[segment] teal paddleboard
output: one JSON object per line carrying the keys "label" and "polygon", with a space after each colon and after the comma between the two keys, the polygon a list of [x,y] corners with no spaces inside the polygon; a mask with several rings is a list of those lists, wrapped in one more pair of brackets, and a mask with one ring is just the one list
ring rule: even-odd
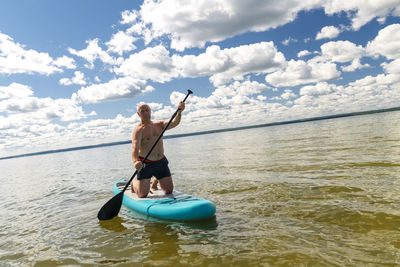
{"label": "teal paddleboard", "polygon": [[[166,194],[161,190],[151,191],[146,198],[139,198],[136,194],[132,192],[130,187],[130,185],[124,193],[123,201],[123,205],[131,209],[146,215],[158,218],[170,220],[186,221],[203,220],[214,216],[216,211],[216,207],[211,201],[175,191],[171,194]],[[126,185],[127,181],[119,181],[114,184],[113,188],[114,194],[120,193]]]}

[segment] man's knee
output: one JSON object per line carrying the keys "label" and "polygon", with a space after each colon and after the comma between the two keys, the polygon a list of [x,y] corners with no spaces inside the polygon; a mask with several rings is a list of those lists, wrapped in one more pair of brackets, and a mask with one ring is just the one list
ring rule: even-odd
{"label": "man's knee", "polygon": [[148,194],[149,193],[137,193],[137,196],[140,198],[146,198]]}
{"label": "man's knee", "polygon": [[135,180],[133,183],[133,187],[135,192],[139,198],[146,198],[148,194],[150,189],[150,185],[149,180]]}
{"label": "man's knee", "polygon": [[166,191],[165,189],[165,194],[172,194],[173,193],[173,189],[167,189]]}
{"label": "man's knee", "polygon": [[162,190],[167,194],[171,194],[173,193],[173,189],[174,187],[173,182],[171,177],[165,177],[167,178],[160,179],[159,182]]}

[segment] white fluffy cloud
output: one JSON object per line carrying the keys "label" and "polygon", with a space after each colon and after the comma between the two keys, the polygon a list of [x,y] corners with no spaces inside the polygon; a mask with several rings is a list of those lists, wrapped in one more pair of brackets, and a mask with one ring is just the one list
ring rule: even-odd
{"label": "white fluffy cloud", "polygon": [[213,92],[212,96],[214,96],[222,98],[240,96],[248,96],[257,95],[263,92],[263,91],[272,89],[272,88],[265,84],[254,81],[247,80],[245,81],[236,81],[230,84],[217,87],[217,89]]}
{"label": "white fluffy cloud", "polygon": [[[161,83],[170,81],[175,78],[200,77],[210,76],[210,81],[216,86],[226,84],[233,80],[243,80],[246,74],[259,74],[268,73],[265,80],[274,86],[295,86],[303,84],[327,81],[339,78],[340,74],[334,63],[343,63],[352,62],[347,66],[342,66],[343,71],[352,71],[370,66],[361,64],[360,60],[366,53],[363,47],[347,41],[327,42],[321,46],[321,55],[308,61],[286,61],[284,55],[278,51],[272,42],[263,42],[231,48],[223,49],[215,45],[208,47],[205,52],[198,55],[171,55],[165,47],[160,45],[147,48],[134,54],[113,69],[117,74],[139,80],[150,80]],[[99,97],[99,99],[113,99],[114,95],[118,98],[133,96],[129,90],[121,90],[126,93],[115,93],[120,90],[114,90],[114,93],[106,97]],[[85,102],[93,103],[91,99],[96,97],[82,97]],[[312,53],[305,50],[306,54]],[[299,53],[302,57],[305,53]],[[80,91],[88,90],[84,88]],[[95,102],[104,100],[95,100]]]}
{"label": "white fluffy cloud", "polygon": [[[230,84],[217,87],[215,91],[208,97],[200,97],[196,95],[189,97],[186,103],[185,116],[183,116],[184,123],[174,131],[177,132],[193,132],[206,129],[217,129],[231,127],[233,125],[240,126],[260,123],[260,121],[264,121],[270,107],[264,101],[267,99],[261,94],[267,90],[271,90],[271,88],[265,84],[254,81],[247,80],[245,81],[235,81]],[[184,94],[179,92],[173,92],[170,97],[171,103],[175,106],[183,99]],[[164,108],[167,112],[172,114],[173,109]],[[167,115],[163,113],[165,118]],[[161,111],[156,115],[161,114]],[[271,105],[275,106],[275,103]]]}
{"label": "white fluffy cloud", "polygon": [[294,104],[290,109],[303,115],[299,117],[307,117],[354,112],[398,106],[398,100],[400,96],[400,90],[398,89],[400,84],[400,75],[387,75],[381,74],[376,76],[368,76],[344,86],[338,86],[334,84],[323,83],[319,83],[315,85],[302,87],[300,97],[294,100]]}
{"label": "white fluffy cloud", "polygon": [[281,98],[285,100],[289,100],[289,99],[297,97],[297,96],[293,91],[289,89],[285,89],[283,93],[281,94]]}
{"label": "white fluffy cloud", "polygon": [[12,154],[25,153],[35,151],[41,151],[50,149],[57,149],[80,146],[83,144],[97,144],[103,142],[109,142],[125,140],[131,133],[138,121],[136,114],[130,117],[125,117],[119,114],[113,118],[107,119],[94,119],[84,122],[71,122],[65,126],[52,123],[41,124],[33,121],[31,123],[27,122],[23,124],[13,122],[9,127],[5,127],[8,123],[0,115],[0,127],[3,136],[7,137],[7,142],[0,142],[0,151],[12,151]]}
{"label": "white fluffy cloud", "polygon": [[335,38],[340,34],[340,30],[337,27],[333,26],[324,26],[319,33],[318,32],[315,39],[317,40],[324,39],[331,39]]}
{"label": "white fluffy cloud", "polygon": [[298,41],[297,39],[290,37],[289,37],[283,41],[282,42],[283,45],[287,46],[291,43],[297,43]]}
{"label": "white fluffy cloud", "polygon": [[300,95],[316,96],[320,95],[324,95],[332,93],[336,91],[336,86],[333,84],[329,84],[325,82],[321,82],[314,85],[305,86],[300,89]]}
{"label": "white fluffy cloud", "polygon": [[359,58],[355,58],[350,65],[344,66],[342,66],[342,70],[345,72],[351,72],[355,71],[359,69],[367,68],[372,67],[368,64],[362,64]]}
{"label": "white fluffy cloud", "polygon": [[63,56],[56,59],[53,64],[58,67],[63,67],[69,69],[74,69],[76,68],[76,64],[74,59],[71,58],[66,56]]}
{"label": "white fluffy cloud", "polygon": [[375,39],[369,42],[367,46],[368,52],[372,55],[381,55],[389,59],[396,59],[400,58],[400,24],[392,24],[379,31],[379,32]]}
{"label": "white fluffy cloud", "polygon": [[286,64],[285,58],[282,53],[278,52],[276,48],[272,42],[262,42],[249,45],[245,45],[221,50],[219,46],[214,45],[207,48],[205,52],[198,55],[187,55],[183,56],[175,55],[170,56],[169,51],[164,47],[160,45],[155,47],[147,48],[138,53],[133,54],[118,67],[114,69],[117,74],[142,79],[148,79],[158,82],[165,82],[178,77],[186,78],[189,77],[200,77],[209,76],[215,86],[227,83],[232,80],[242,80],[247,73],[265,73],[275,71],[279,69]]}
{"label": "white fluffy cloud", "polygon": [[390,62],[386,62],[382,63],[382,67],[383,67],[386,73],[391,74],[400,74],[400,59],[397,59]]}
{"label": "white fluffy cloud", "polygon": [[352,61],[356,58],[360,58],[365,54],[364,52],[364,48],[361,46],[348,41],[338,41],[334,42],[330,41],[332,42],[324,43],[321,47],[321,52],[323,57],[327,58],[332,61],[335,62],[343,63]]}
{"label": "white fluffy cloud", "polygon": [[225,59],[221,69],[216,73],[212,75],[210,79],[214,85],[220,85],[228,82],[232,80],[242,80],[244,75],[251,73],[256,74],[272,72],[280,69],[286,65],[286,60],[283,54],[278,51],[272,42],[263,42],[250,45],[246,45],[220,51],[220,54],[216,51],[219,57]]}
{"label": "white fluffy cloud", "polygon": [[0,86],[0,101],[1,99],[10,98],[21,98],[28,97],[34,94],[32,88],[26,85],[21,84],[17,83],[12,83],[8,86]]}
{"label": "white fluffy cloud", "polygon": [[37,123],[47,123],[53,120],[69,121],[84,118],[95,115],[95,111],[88,114],[83,111],[83,109],[75,99],[62,99],[64,98],[53,99],[48,97],[42,98],[33,96],[34,92],[31,87],[21,84],[13,83],[8,86],[4,86],[0,87],[0,112],[9,115],[6,117],[2,117],[1,125],[9,125],[19,125]]}
{"label": "white fluffy cloud", "polygon": [[263,31],[283,24],[293,20],[297,11],[314,7],[318,1],[279,1],[275,0],[267,1],[262,0],[254,1],[226,1],[228,0],[176,1],[169,0],[163,1],[153,1],[149,0],[144,2],[141,7],[140,14],[141,23],[145,25],[151,30],[153,37],[158,37],[165,34],[171,36],[171,47],[177,50],[181,51],[189,47],[203,47],[207,41],[216,42],[247,31]]}
{"label": "white fluffy cloud", "polygon": [[398,16],[400,15],[400,6],[398,0],[390,0],[368,1],[346,0],[336,0],[334,1],[326,1],[323,4],[324,9],[327,14],[332,14],[339,13],[345,11],[352,22],[352,27],[354,30],[358,30],[364,25],[375,18],[383,19],[392,14]]}
{"label": "white fluffy cloud", "polygon": [[131,10],[126,10],[121,13],[122,21],[121,19],[121,24],[128,24],[132,23],[136,21],[138,16],[138,12],[135,10],[129,11]]}
{"label": "white fluffy cloud", "polygon": [[125,52],[128,52],[133,50],[137,48],[136,47],[133,43],[137,40],[134,37],[122,31],[120,31],[113,35],[110,41],[105,44],[109,47],[107,51],[116,53],[120,55],[121,55]]}
{"label": "white fluffy cloud", "polygon": [[106,83],[100,84],[94,84],[87,87],[82,87],[77,93],[73,95],[72,99],[76,99],[81,101],[84,103],[92,104],[107,101],[120,99],[133,97],[138,95],[142,93],[147,93],[152,91],[155,89],[151,86],[147,85],[146,81],[129,77],[125,77],[121,78],[115,79]]}
{"label": "white fluffy cloud", "polygon": [[[393,88],[393,90],[399,91],[399,87],[398,87],[400,80],[400,76],[397,72],[393,74],[389,73],[390,74],[380,74],[376,76],[367,76],[361,79],[354,82],[349,83],[349,87],[354,88],[365,88],[366,92],[368,88],[368,90],[385,91],[384,89],[388,89],[388,85]],[[392,87],[392,85],[397,85],[395,86]]]}
{"label": "white fluffy cloud", "polygon": [[[343,12],[347,14],[352,22],[352,28],[356,30],[377,17],[381,20],[392,14],[400,16],[400,9],[398,0],[382,0],[377,2],[371,1],[338,0],[334,1],[312,0],[305,1],[299,0],[286,1],[270,0],[241,1],[213,0],[190,1],[184,0],[166,0],[162,1],[146,0],[139,11],[127,11],[122,14],[122,23],[133,23],[131,31],[145,38],[147,43],[152,39],[165,35],[171,37],[171,47],[179,51],[192,47],[204,47],[207,42],[217,42],[244,32],[251,31],[255,32],[267,30],[287,23],[294,20],[298,12],[302,10],[309,10],[315,8],[324,8],[325,12],[330,15]],[[332,38],[338,34],[338,29],[331,28],[322,29],[320,38]]]}
{"label": "white fluffy cloud", "polygon": [[340,72],[336,68],[336,64],[328,62],[318,62],[311,60],[306,62],[302,60],[297,61],[293,60],[290,60],[286,68],[275,72],[266,76],[265,80],[272,85],[277,87],[288,86],[295,86],[310,83],[314,83],[318,82],[327,81],[339,78]]}
{"label": "white fluffy cloud", "polygon": [[297,57],[300,57],[298,58],[303,57],[313,54],[309,51],[307,50],[303,50],[299,52],[298,51]]}
{"label": "white fluffy cloud", "polygon": [[83,73],[79,71],[75,71],[74,73],[74,77],[70,78],[71,79],[65,78],[63,78],[59,80],[59,84],[64,85],[71,85],[73,84],[84,85],[88,82],[86,82],[84,73]]}
{"label": "white fluffy cloud", "polygon": [[71,68],[75,68],[74,60],[65,56],[54,60],[48,53],[38,52],[31,49],[27,50],[24,45],[14,42],[13,38],[0,32],[0,74],[11,74],[24,73],[31,74],[35,73],[49,75],[58,72],[63,72],[62,67]]}
{"label": "white fluffy cloud", "polygon": [[262,73],[271,72],[279,69],[287,63],[282,53],[278,52],[276,48],[272,42],[262,42],[249,45],[245,45],[233,48],[221,50],[218,46],[211,46],[207,48],[206,52],[197,56],[192,56],[174,57],[175,64],[179,66],[180,70],[179,72],[182,77],[195,77],[211,75],[210,80],[217,86],[230,82],[232,80],[242,80],[244,75],[251,73]]}
{"label": "white fluffy cloud", "polygon": [[86,48],[81,50],[77,50],[69,47],[68,51],[72,54],[83,58],[89,62],[89,63],[90,64],[85,67],[92,68],[94,67],[94,62],[98,59],[107,64],[113,65],[117,63],[117,60],[112,57],[98,45],[99,39],[95,39],[87,41],[87,45],[88,44]]}
{"label": "white fluffy cloud", "polygon": [[[205,114],[212,114],[215,110],[238,109],[243,105],[259,103],[263,102],[256,99],[261,96],[262,92],[272,89],[268,85],[254,81],[247,80],[245,81],[236,81],[230,84],[219,86],[209,97],[199,97],[194,95],[189,98],[187,102],[187,108],[188,112],[193,112]],[[179,92],[173,92],[170,97],[171,102],[175,107],[183,99],[185,95]],[[266,98],[260,97],[262,99]]]}
{"label": "white fluffy cloud", "polygon": [[130,55],[119,67],[115,68],[115,72],[118,74],[135,78],[136,79],[147,79],[159,82],[163,82],[170,81],[173,77],[177,77],[178,75],[175,70],[175,66],[173,64],[172,59],[169,54],[169,51],[164,47],[160,45],[154,47],[150,47],[143,50],[137,53]]}

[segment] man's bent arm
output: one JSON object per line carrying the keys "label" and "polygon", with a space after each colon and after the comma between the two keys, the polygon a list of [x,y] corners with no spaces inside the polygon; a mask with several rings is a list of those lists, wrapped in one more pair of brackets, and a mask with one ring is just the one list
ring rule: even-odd
{"label": "man's bent arm", "polygon": [[[179,110],[176,116],[172,121],[167,130],[171,129],[179,125],[179,124],[181,120],[181,116],[182,110]],[[164,124],[167,125],[168,123],[168,121],[165,121]]]}
{"label": "man's bent arm", "polygon": [[[167,130],[171,129],[175,127],[180,123],[183,110],[185,109],[185,105],[184,102],[181,101],[178,106],[178,111],[176,117],[172,120],[170,125]],[[164,123],[164,127],[169,123],[165,121]]]}

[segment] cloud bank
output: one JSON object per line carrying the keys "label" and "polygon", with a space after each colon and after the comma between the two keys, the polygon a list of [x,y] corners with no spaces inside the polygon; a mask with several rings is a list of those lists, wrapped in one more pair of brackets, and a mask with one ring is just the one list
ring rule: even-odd
{"label": "cloud bank", "polygon": [[[156,92],[158,87],[182,79],[208,79],[210,89],[207,95],[199,94],[189,98],[182,125],[171,133],[198,131],[236,126],[243,126],[290,119],[397,106],[400,96],[400,24],[394,23],[382,27],[372,39],[362,44],[340,38],[347,32],[356,32],[374,19],[383,24],[388,17],[400,17],[399,1],[388,0],[364,2],[348,0],[323,1],[319,0],[292,1],[263,0],[243,1],[229,0],[171,1],[145,0],[138,10],[122,10],[120,21],[113,34],[104,40],[97,38],[87,39],[83,49],[68,47],[63,56],[53,56],[47,52],[30,49],[28,45],[19,43],[10,36],[0,32],[0,75],[61,76],[56,83],[71,91],[68,97],[58,98],[39,95],[35,86],[18,82],[0,84],[0,149],[5,153],[67,147],[84,144],[125,140],[129,138],[132,130],[138,120],[133,109],[130,116],[118,114],[110,118],[99,118],[96,107],[108,102],[136,98]],[[294,59],[285,50],[303,41],[292,37],[234,45],[228,45],[222,42],[244,34],[266,32],[294,22],[301,12],[306,12],[319,9],[331,16],[340,14],[349,20],[349,25],[322,25],[310,38],[318,41],[318,45],[309,50],[302,48],[294,52]],[[164,120],[170,117],[183,94],[173,90],[170,94],[169,103],[152,103],[154,120]],[[361,75],[348,76],[358,71],[363,71]],[[105,73],[93,75],[95,71]]]}

